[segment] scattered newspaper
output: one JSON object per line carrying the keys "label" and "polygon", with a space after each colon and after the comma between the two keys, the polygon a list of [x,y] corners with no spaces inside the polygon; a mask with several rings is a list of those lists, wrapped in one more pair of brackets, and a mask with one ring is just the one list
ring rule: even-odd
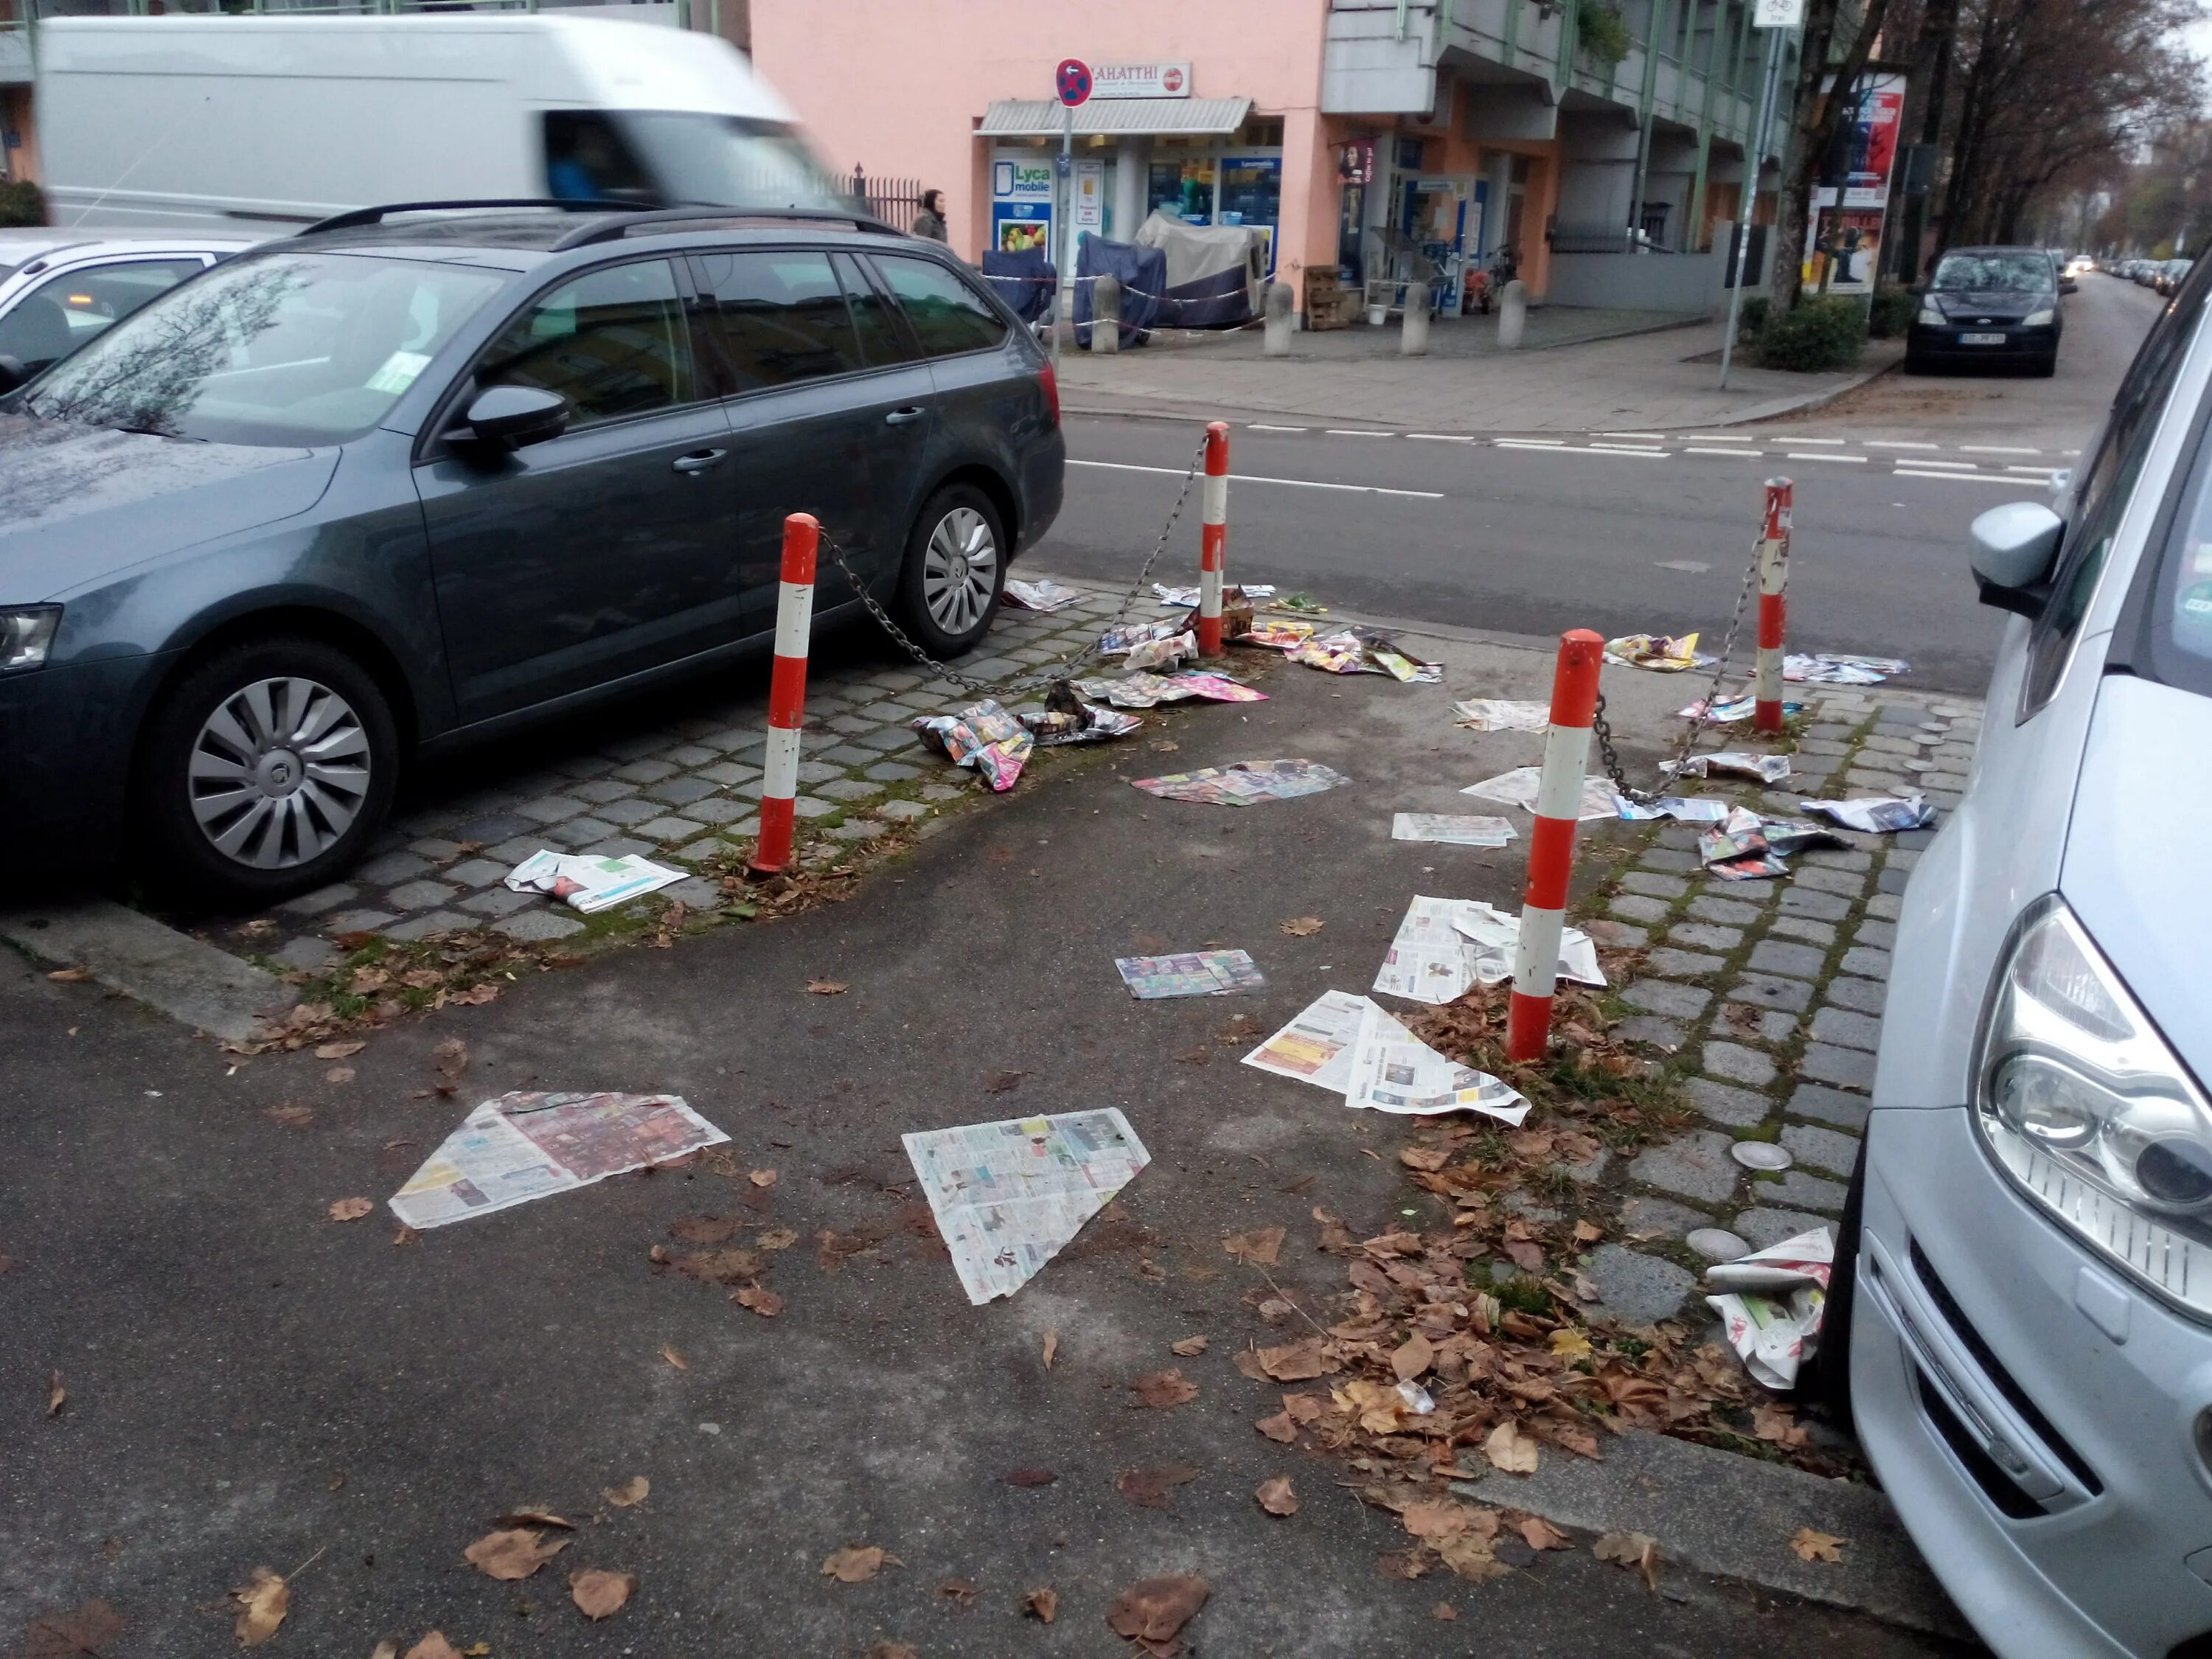
{"label": "scattered newspaper", "polygon": [[1160,638],[1144,641],[1131,646],[1124,658],[1124,666],[1133,671],[1170,671],[1199,654],[1195,635],[1190,631]]}
{"label": "scattered newspaper", "polygon": [[1800,800],[1801,810],[1822,815],[1844,828],[1865,833],[1884,833],[1920,829],[1934,823],[1937,811],[1917,794],[1905,797],[1873,797],[1839,801]]}
{"label": "scattered newspaper", "polygon": [[1074,687],[1084,697],[1124,709],[1140,709],[1194,697],[1228,703],[1267,701],[1266,695],[1217,672],[1187,672],[1170,675],[1139,672],[1117,679],[1095,676],[1074,682]]}
{"label": "scattered newspaper", "polygon": [[[1170,609],[1189,609],[1196,607],[1200,602],[1200,589],[1196,586],[1173,586],[1155,582],[1151,588],[1158,603]],[[1231,586],[1224,590],[1224,605],[1273,599],[1278,589],[1273,585],[1249,584]]]}
{"label": "scattered newspaper", "polygon": [[[1462,794],[1501,802],[1534,813],[1542,773],[1539,766],[1519,768],[1462,789]],[[1581,822],[1619,817],[1621,799],[1607,777],[1586,777],[1578,813]]]}
{"label": "scattered newspaper", "polygon": [[1711,799],[1687,799],[1670,796],[1656,798],[1647,804],[1638,805],[1621,797],[1618,815],[1625,820],[1639,821],[1670,817],[1682,823],[1719,823],[1727,817],[1731,809],[1729,802]]}
{"label": "scattered newspaper", "polygon": [[974,1306],[1013,1293],[1048,1261],[1149,1163],[1149,1154],[1120,1110],[1108,1109],[904,1134],[902,1140],[967,1295]]}
{"label": "scattered newspaper", "polygon": [[1264,988],[1266,981],[1249,952],[1239,949],[1116,959],[1115,965],[1133,996],[1139,1000],[1196,996],[1224,995]]}
{"label": "scattered newspaper", "polygon": [[1393,840],[1491,848],[1504,847],[1516,837],[1510,822],[1501,817],[1401,812],[1394,815],[1392,834]]}
{"label": "scattered newspaper", "polygon": [[1242,1063],[1267,1072],[1312,1084],[1341,1096],[1351,1083],[1350,1050],[1357,1037],[1362,1013],[1376,1006],[1366,998],[1334,990],[1325,993],[1275,1034],[1243,1057]]}
{"label": "scattered newspaper", "polygon": [[[1469,963],[1475,979],[1483,984],[1498,983],[1513,976],[1521,918],[1478,901],[1461,902],[1452,921],[1455,928],[1471,946]],[[1582,930],[1570,927],[1563,928],[1556,971],[1560,977],[1602,988],[1607,983],[1598,964],[1594,941]]]}
{"label": "scattered newspaper", "polygon": [[1802,1361],[1816,1349],[1833,1261],[1833,1237],[1822,1226],[1731,1262],[1713,1266],[1706,1273],[1707,1282],[1717,1292],[1705,1298],[1723,1322],[1726,1336],[1756,1381],[1779,1392],[1793,1387]]}
{"label": "scattered newspaper", "polygon": [[1017,716],[1039,747],[1106,741],[1130,735],[1144,724],[1137,715],[1085,704],[1080,713],[1055,709],[1026,712]]}
{"label": "scattered newspaper", "polygon": [[1367,673],[1387,674],[1402,683],[1438,683],[1443,678],[1442,665],[1413,657],[1386,635],[1366,627],[1352,626],[1310,638],[1291,649],[1289,660],[1337,674]]}
{"label": "scattered newspaper", "polygon": [[1540,733],[1549,731],[1549,708],[1544,702],[1483,699],[1471,699],[1455,702],[1453,708],[1456,723],[1480,731],[1516,731]]}
{"label": "scattered newspaper", "polygon": [[505,1095],[477,1106],[389,1201],[402,1223],[422,1231],[508,1207],[677,1158],[730,1139],[674,1095],[525,1092]]}
{"label": "scattered newspaper", "polygon": [[1042,612],[1055,611],[1078,601],[1085,596],[1079,592],[1048,579],[1033,582],[1009,577],[1005,583],[1003,590],[1005,599],[1018,608]]}
{"label": "scattered newspaper", "polygon": [[975,768],[997,793],[1011,789],[1033,750],[1034,740],[1027,728],[994,700],[986,698],[951,715],[918,716],[909,722],[914,730],[958,766]]}
{"label": "scattered newspaper", "polygon": [[[1413,898],[1372,985],[1373,991],[1437,1005],[1452,1002],[1475,983],[1493,984],[1512,978],[1521,920],[1480,902],[1417,896]],[[1601,987],[1606,984],[1597,962],[1595,943],[1580,929],[1568,927],[1563,931],[1558,969],[1560,977]]]}
{"label": "scattered newspaper", "polygon": [[1138,646],[1174,639],[1187,631],[1183,619],[1162,619],[1149,623],[1121,624],[1102,632],[1097,649],[1102,655],[1126,654]]}
{"label": "scattered newspaper", "polygon": [[1696,651],[1699,635],[1694,632],[1680,636],[1656,636],[1647,634],[1638,634],[1607,641],[1604,647],[1605,659],[1617,664],[1670,672],[1682,672],[1695,666],[1710,665],[1717,659],[1709,655],[1701,655]]}
{"label": "scattered newspaper", "polygon": [[1261,800],[1292,799],[1321,793],[1352,781],[1327,766],[1301,759],[1282,759],[1237,763],[1228,766],[1132,781],[1133,786],[1158,798],[1224,805],[1244,806]]}
{"label": "scattered newspaper", "polygon": [[1671,761],[1661,761],[1660,769],[1678,775],[1712,776],[1725,774],[1741,775],[1766,783],[1778,783],[1790,777],[1790,763],[1787,756],[1752,753],[1747,751],[1721,751],[1693,756],[1679,764]]}
{"label": "scattered newspaper", "polygon": [[1909,664],[1904,660],[1839,653],[1789,654],[1784,658],[1784,679],[1790,682],[1858,685],[1877,684],[1909,672]]}
{"label": "scattered newspaper", "polygon": [[[1725,698],[1711,703],[1701,699],[1678,711],[1678,718],[1701,720],[1710,724],[1734,724],[1752,718],[1756,711],[1756,696],[1747,692],[1734,697]],[[1784,700],[1782,711],[1786,718],[1802,713],[1806,706],[1802,701]]]}
{"label": "scattered newspaper", "polygon": [[514,891],[547,893],[585,914],[596,913],[684,879],[687,872],[659,866],[635,855],[611,858],[540,850],[520,864],[505,878],[504,885]]}
{"label": "scattered newspaper", "polygon": [[1237,643],[1290,651],[1296,648],[1311,637],[1316,629],[1311,623],[1272,619],[1256,623],[1254,627],[1236,640]]}
{"label": "scattered newspaper", "polygon": [[1345,1097],[1347,1106],[1399,1115],[1429,1115],[1471,1109],[1517,1127],[1529,1112],[1528,1101],[1497,1078],[1448,1059],[1419,1041],[1390,1015],[1371,1003],[1364,1008],[1352,1046]]}

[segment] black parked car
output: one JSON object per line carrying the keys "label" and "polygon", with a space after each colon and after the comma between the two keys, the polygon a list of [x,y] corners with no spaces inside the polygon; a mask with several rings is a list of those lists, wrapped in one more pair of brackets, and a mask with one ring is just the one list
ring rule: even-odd
{"label": "black parked car", "polygon": [[[784,517],[811,511],[925,647],[943,656],[973,647],[995,616],[1008,560],[1045,532],[1060,504],[1065,453],[1054,375],[1031,335],[946,252],[867,220],[823,215],[535,209],[485,204],[486,211],[364,210],[220,265],[155,301],[0,403],[0,836],[44,857],[105,863],[131,842],[202,896],[258,903],[330,881],[371,841],[410,753],[486,738],[757,648],[773,629]],[[823,611],[854,602],[824,554]]]}
{"label": "black parked car", "polygon": [[1908,334],[1904,367],[1907,373],[1922,373],[1939,365],[1956,368],[1971,362],[2004,362],[2023,365],[2032,373],[2047,377],[2054,373],[2062,328],[2057,276],[2050,251],[2040,247],[1993,246],[1953,249],[1940,258]]}

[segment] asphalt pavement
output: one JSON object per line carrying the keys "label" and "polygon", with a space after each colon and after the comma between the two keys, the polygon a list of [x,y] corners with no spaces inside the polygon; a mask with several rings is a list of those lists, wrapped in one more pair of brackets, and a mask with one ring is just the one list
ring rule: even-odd
{"label": "asphalt pavement", "polygon": [[[2145,289],[2094,277],[2068,303],[2068,340],[2054,379],[1886,376],[1820,416],[1714,430],[1485,437],[1348,422],[1335,426],[1222,411],[1231,421],[1231,578],[1274,583],[1375,612],[1523,635],[1584,625],[1607,634],[1703,630],[1710,647],[1724,631],[1753,549],[1765,478],[1784,475],[1796,483],[1790,641],[1793,648],[1862,652],[1908,659],[1914,687],[1978,695],[1986,684],[2004,618],[1978,604],[1966,561],[1966,530],[1978,513],[2011,500],[2044,498],[2054,474],[2073,466],[2159,304]],[[1141,563],[1200,435],[1195,422],[1076,416],[1068,421],[1071,466],[1064,514],[1033,556],[1038,568],[1110,580]],[[1468,364],[1472,392],[1480,396],[1480,364]]]}

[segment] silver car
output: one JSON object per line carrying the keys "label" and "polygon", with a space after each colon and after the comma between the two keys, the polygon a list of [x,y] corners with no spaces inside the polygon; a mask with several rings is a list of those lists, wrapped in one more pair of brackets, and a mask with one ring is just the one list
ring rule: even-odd
{"label": "silver car", "polygon": [[1978,520],[1972,564],[1985,601],[2012,612],[1966,795],[1920,860],[1904,896],[1868,1133],[1840,1246],[1830,1342],[1847,1344],[1849,1400],[1866,1453],[1919,1547],[1983,1638],[2002,1656],[2191,1658],[2212,1653],[2212,889],[2202,853],[2212,822],[2212,276],[2199,273],[2154,325],[2058,507],[2020,502]]}
{"label": "silver car", "polygon": [[190,231],[120,234],[46,228],[0,230],[0,358],[13,359],[13,368],[0,380],[0,389],[33,375],[155,297],[218,261],[267,239],[251,235],[230,237]]}

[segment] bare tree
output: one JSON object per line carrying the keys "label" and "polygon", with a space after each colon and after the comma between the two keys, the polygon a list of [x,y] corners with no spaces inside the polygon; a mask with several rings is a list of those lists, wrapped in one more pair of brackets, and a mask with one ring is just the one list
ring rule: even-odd
{"label": "bare tree", "polygon": [[1813,0],[1808,10],[1797,79],[1791,97],[1775,236],[1773,297],[1777,311],[1792,308],[1798,300],[1806,230],[1820,169],[1852,103],[1855,87],[1865,70],[1888,13],[1890,0]]}

